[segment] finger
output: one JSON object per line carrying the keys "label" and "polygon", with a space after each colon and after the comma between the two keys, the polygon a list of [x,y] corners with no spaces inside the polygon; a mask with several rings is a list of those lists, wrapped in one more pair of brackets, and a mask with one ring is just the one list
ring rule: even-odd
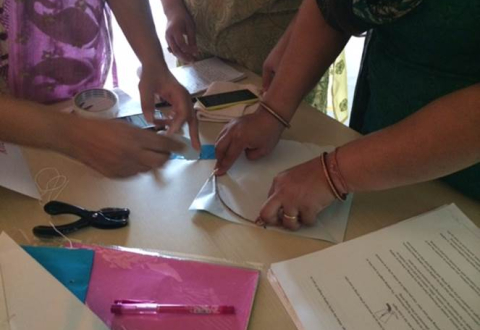
{"label": "finger", "polygon": [[151,151],[143,151],[139,158],[140,163],[147,168],[147,170],[155,169],[160,167],[164,165],[164,164],[169,158],[169,154],[153,152]]}
{"label": "finger", "polygon": [[188,122],[189,132],[190,137],[192,146],[195,150],[200,150],[201,148],[198,125],[198,120],[195,114],[194,114]]}
{"label": "finger", "polygon": [[153,123],[157,129],[164,129],[170,125],[171,125],[172,119],[162,118],[163,119],[154,118],[154,122]]}
{"label": "finger", "polygon": [[230,168],[238,157],[239,157],[241,153],[244,149],[243,145],[237,140],[232,140],[229,144],[227,149],[226,150],[222,159],[217,162],[219,166],[217,167],[218,171],[218,175],[222,175],[226,173]]}
{"label": "finger", "polygon": [[282,226],[287,229],[294,231],[298,230],[301,226],[300,219],[300,214],[298,210],[298,209],[287,204],[283,204],[283,211],[281,215],[281,218]]}
{"label": "finger", "polygon": [[177,43],[176,41],[177,39],[172,35],[167,38],[167,42],[169,46],[169,51],[178,58],[181,62],[188,63],[192,62],[192,56],[188,54],[185,54]]}
{"label": "finger", "polygon": [[229,127],[227,126],[225,126],[221,131],[217,137],[215,141],[215,145],[216,144],[220,141],[225,138],[229,131]]}
{"label": "finger", "polygon": [[256,160],[261,158],[266,155],[265,149],[261,148],[258,148],[254,149],[246,149],[246,155],[247,159],[252,160]]}
{"label": "finger", "polygon": [[196,34],[195,27],[190,25],[188,26],[187,27],[186,32],[189,48],[190,46],[191,51],[195,54],[198,52],[196,38]]}
{"label": "finger", "polygon": [[300,219],[302,224],[304,224],[308,226],[312,226],[316,223],[316,219],[318,212],[311,208],[303,207],[304,208],[300,208],[300,212],[301,216]]}
{"label": "finger", "polygon": [[176,42],[176,38],[175,38],[174,34],[168,34],[166,37],[168,45],[171,50],[172,54],[173,54],[176,56],[182,52]]}
{"label": "finger", "polygon": [[155,109],[154,104],[154,95],[153,91],[149,88],[145,87],[141,82],[139,85],[139,90],[141,101],[141,105],[143,114],[147,122],[152,123],[154,118],[154,113]]}
{"label": "finger", "polygon": [[215,147],[215,156],[217,161],[217,165],[220,164],[223,159],[224,159],[229,146],[230,142],[231,139],[229,135],[225,133],[221,138],[216,140]]}
{"label": "finger", "polygon": [[162,134],[157,134],[153,132],[149,131],[145,131],[145,133],[149,133],[148,136],[149,137],[145,136],[142,141],[142,145],[143,149],[149,150],[158,153],[163,153],[180,152],[185,148],[184,144]]}
{"label": "finger", "polygon": [[187,115],[183,112],[185,111],[178,111],[175,115],[170,124],[168,127],[167,131],[169,135],[175,133],[179,131],[185,122],[187,118]]}
{"label": "finger", "polygon": [[185,39],[184,33],[176,33],[173,37],[177,46],[178,51],[181,56],[189,62],[193,62],[194,58],[192,52],[189,48]]}
{"label": "finger", "polygon": [[272,225],[278,225],[279,223],[279,217],[278,215],[281,208],[281,203],[279,198],[274,194],[264,203],[260,212],[260,218],[265,224]]}

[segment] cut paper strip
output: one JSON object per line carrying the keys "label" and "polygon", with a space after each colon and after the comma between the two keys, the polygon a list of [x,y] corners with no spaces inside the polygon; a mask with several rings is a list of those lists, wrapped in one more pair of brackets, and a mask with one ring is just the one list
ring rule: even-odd
{"label": "cut paper strip", "polygon": [[7,329],[24,330],[47,330],[58,329],[81,330],[107,330],[107,328],[97,316],[31,257],[4,232],[0,236],[0,266],[3,283],[3,295],[0,299],[6,301],[6,304],[0,304],[4,308],[0,312],[0,323],[8,325]]}
{"label": "cut paper strip", "polygon": [[[253,269],[168,257],[153,253],[130,249],[123,250],[76,244],[75,247],[95,249],[94,264],[86,303],[111,329],[134,329],[138,330],[155,329],[182,330],[187,329],[204,330],[246,330],[249,320],[260,272]],[[113,302],[120,299],[151,300],[167,304],[186,304],[231,305],[235,306],[235,314],[231,315],[160,314],[156,315],[126,315],[114,316],[109,309]]]}
{"label": "cut paper strip", "polygon": [[[267,200],[268,193],[274,178],[277,174],[316,157],[326,151],[330,151],[334,147],[320,147],[313,144],[302,143],[294,141],[281,140],[273,152],[260,160],[249,161],[243,154],[225,176],[217,177],[217,189],[215,189],[214,178],[210,177],[201,189],[191,205],[189,210],[204,210],[224,219],[241,224],[254,225],[253,221],[258,217],[263,204]],[[266,227],[268,229],[305,237],[324,240],[336,243],[343,242],[352,200],[350,195],[344,203],[336,201],[318,215],[316,224],[311,227],[303,227],[294,232],[276,227]],[[241,218],[253,220],[251,223]],[[220,194],[222,200],[220,200],[218,194]],[[224,204],[228,205],[227,209]]]}
{"label": "cut paper strip", "polygon": [[28,246],[21,246],[25,251],[39,263],[81,301],[85,302],[87,292],[93,263],[94,251],[82,249],[75,249],[48,247]]}

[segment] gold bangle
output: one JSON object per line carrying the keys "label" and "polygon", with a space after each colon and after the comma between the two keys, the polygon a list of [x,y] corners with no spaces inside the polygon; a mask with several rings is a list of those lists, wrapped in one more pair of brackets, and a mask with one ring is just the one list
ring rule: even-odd
{"label": "gold bangle", "polygon": [[260,106],[264,108],[269,113],[279,121],[284,127],[289,128],[292,126],[283,118],[276,112],[265,103],[266,102],[261,101],[260,104]]}
{"label": "gold bangle", "polygon": [[325,151],[320,157],[321,159],[323,171],[326,178],[329,186],[335,198],[343,202],[345,201],[347,196],[345,194],[341,195],[338,191],[334,184],[332,180],[326,164],[326,157],[327,153]]}

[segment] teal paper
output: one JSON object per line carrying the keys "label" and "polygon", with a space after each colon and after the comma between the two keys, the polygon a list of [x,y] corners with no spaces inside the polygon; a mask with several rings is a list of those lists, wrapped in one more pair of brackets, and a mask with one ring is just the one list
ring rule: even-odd
{"label": "teal paper", "polygon": [[[201,146],[201,150],[199,158],[201,160],[211,160],[215,159],[215,147],[214,145],[206,144],[208,145],[203,145]],[[170,159],[185,159],[185,157],[184,156],[172,153],[170,157]]]}
{"label": "teal paper", "polygon": [[59,281],[65,286],[79,299],[85,303],[86,295],[88,290],[93,262],[94,254],[94,250],[80,249],[74,249],[47,247],[43,247],[23,246],[23,249],[38,262]]}

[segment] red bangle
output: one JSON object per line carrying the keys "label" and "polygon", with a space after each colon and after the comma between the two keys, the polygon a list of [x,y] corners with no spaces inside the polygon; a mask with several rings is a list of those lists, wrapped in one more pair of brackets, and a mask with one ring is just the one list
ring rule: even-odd
{"label": "red bangle", "polygon": [[326,157],[327,153],[325,151],[320,157],[321,159],[323,171],[326,178],[329,186],[335,198],[341,201],[345,201],[347,197],[347,194],[340,193],[334,184],[330,173],[326,163]]}
{"label": "red bangle", "polygon": [[340,170],[338,163],[337,153],[339,148],[336,148],[334,152],[327,155],[326,160],[327,167],[331,176],[332,180],[332,181],[339,192],[339,193],[347,195],[349,192],[348,186]]}

